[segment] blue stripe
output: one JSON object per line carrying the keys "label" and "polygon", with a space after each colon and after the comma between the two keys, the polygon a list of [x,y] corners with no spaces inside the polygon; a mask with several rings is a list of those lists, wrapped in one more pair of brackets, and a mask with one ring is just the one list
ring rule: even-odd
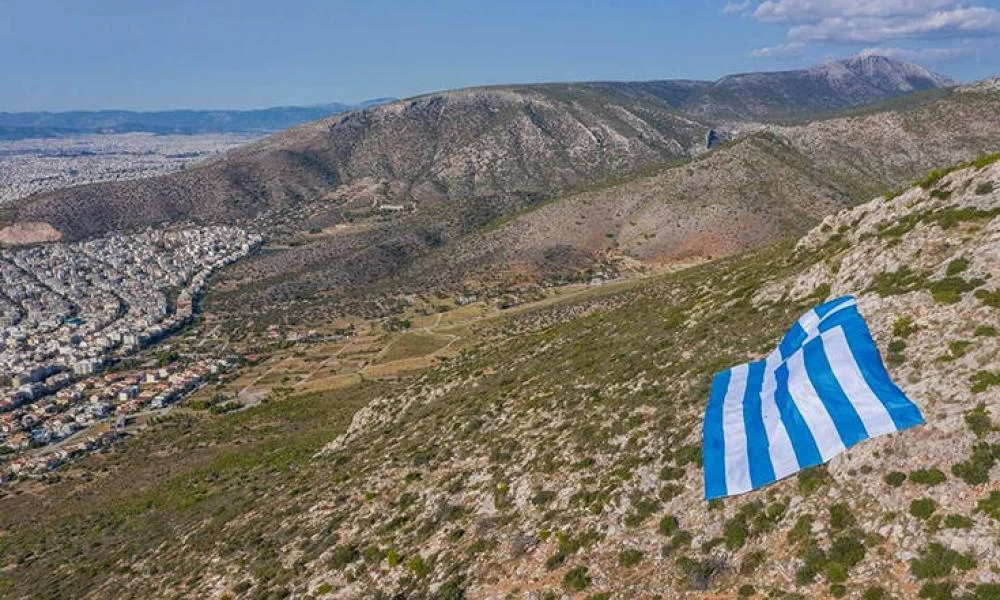
{"label": "blue stripe", "polygon": [[[824,318],[819,324],[818,329],[820,333],[842,326],[847,323],[858,321],[863,322],[863,318],[858,310],[856,305],[843,309],[830,316]],[[849,299],[852,297],[844,297]]]}
{"label": "blue stripe", "polygon": [[912,403],[892,381],[886,371],[880,355],[867,327],[860,314],[855,311],[858,317],[847,322],[843,325],[845,337],[856,362],[867,384],[886,408],[898,431],[924,423],[924,419],[916,405]]}
{"label": "blue stripe", "polygon": [[820,464],[823,462],[814,438],[807,424],[802,417],[791,397],[788,387],[788,368],[786,364],[781,364],[775,371],[777,386],[775,398],[781,418],[790,438],[800,469]]}
{"label": "blue stripe", "polygon": [[743,415],[748,447],[749,469],[752,487],[757,488],[776,479],[768,448],[769,444],[763,420],[761,394],[765,368],[765,361],[757,361],[749,364],[748,380],[743,403],[744,408]]}
{"label": "blue stripe", "polygon": [[862,420],[836,379],[824,350],[821,338],[815,338],[804,346],[803,351],[806,374],[831,418],[845,447],[849,447],[869,437]]}
{"label": "blue stripe", "polygon": [[853,296],[843,296],[817,306],[814,310],[821,319],[823,318],[837,307],[846,302],[853,300]]}
{"label": "blue stripe", "polygon": [[703,425],[703,457],[705,484],[705,499],[711,499],[727,495],[725,467],[725,435],[723,427],[723,416],[724,400],[731,380],[731,370],[725,370],[715,376],[712,383],[709,401]]}
{"label": "blue stripe", "polygon": [[799,323],[795,322],[789,331],[782,340],[779,346],[779,351],[783,359],[785,359],[796,351],[801,345],[807,335],[805,331]]}

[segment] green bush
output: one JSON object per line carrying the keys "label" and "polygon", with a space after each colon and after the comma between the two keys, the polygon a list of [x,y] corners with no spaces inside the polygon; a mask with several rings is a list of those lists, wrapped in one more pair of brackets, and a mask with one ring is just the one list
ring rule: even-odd
{"label": "green bush", "polygon": [[893,335],[899,337],[904,338],[908,337],[917,331],[918,328],[914,325],[912,318],[908,316],[901,316],[893,324],[892,331]]}
{"label": "green bush", "polygon": [[926,498],[912,500],[909,509],[910,514],[925,521],[927,519],[933,514],[936,509],[936,504],[932,499]]}
{"label": "green bush", "polygon": [[668,465],[663,467],[660,472],[659,476],[661,480],[676,480],[682,478],[685,474],[685,470],[678,467],[673,467]]}
{"label": "green bush", "polygon": [[847,588],[842,584],[832,584],[829,588],[830,595],[835,598],[841,598],[845,596],[847,592]]}
{"label": "green bush", "polygon": [[975,297],[981,300],[984,305],[994,308],[1000,308],[1000,288],[993,290],[980,289],[975,292]]}
{"label": "green bush", "polygon": [[335,570],[341,570],[347,566],[360,558],[360,553],[356,546],[352,545],[342,545],[335,547],[328,562],[329,567]]}
{"label": "green bush", "polygon": [[984,281],[975,279],[968,281],[956,276],[948,276],[943,279],[931,282],[928,286],[929,291],[937,302],[945,304],[953,304],[959,302],[963,293],[970,291],[981,285]]}
{"label": "green bush", "polygon": [[848,568],[854,567],[861,562],[866,554],[866,549],[864,544],[861,540],[862,532],[856,529],[848,532],[834,539],[827,554],[827,558],[831,561],[841,564]]}
{"label": "green bush", "polygon": [[642,560],[643,554],[642,552],[636,549],[624,549],[618,555],[618,564],[622,567],[631,567],[636,565]]}
{"label": "green bush", "polygon": [[328,594],[333,590],[332,586],[328,583],[321,583],[315,590],[315,594],[319,595],[323,595]]}
{"label": "green bush", "polygon": [[947,581],[942,582],[929,582],[924,584],[919,591],[919,597],[930,600],[952,600],[954,597],[954,593],[958,588],[953,582]]}
{"label": "green bush", "polygon": [[976,564],[974,558],[945,547],[938,543],[932,543],[923,550],[920,557],[910,561],[910,571],[918,579],[940,578],[948,576],[954,568],[965,571],[975,568]]}
{"label": "green bush", "polygon": [[948,528],[967,529],[972,527],[973,523],[972,519],[964,515],[952,514],[948,514],[945,518],[944,522],[946,527]]}
{"label": "green bush", "polygon": [[537,491],[532,498],[532,503],[537,507],[543,507],[550,503],[556,496],[556,493],[552,491],[542,489]]}
{"label": "green bush", "polygon": [[465,592],[460,577],[455,579],[452,579],[442,584],[434,596],[435,600],[464,600],[465,596]]}
{"label": "green bush", "polygon": [[672,515],[666,515],[659,521],[659,532],[665,536],[671,536],[678,530],[679,526],[678,519]]}
{"label": "green bush", "polygon": [[914,471],[909,474],[909,479],[914,482],[920,484],[932,486],[942,483],[947,479],[944,473],[938,469],[933,468],[931,469],[922,469]]}
{"label": "green bush", "polygon": [[828,582],[835,583],[841,583],[847,580],[847,569],[839,563],[835,562],[828,562],[824,569],[824,574]]}
{"label": "green bush", "polygon": [[996,520],[1000,521],[1000,491],[992,491],[988,497],[984,498],[977,502],[977,510],[986,514]]}
{"label": "green bush", "polygon": [[977,337],[997,337],[997,330],[994,326],[986,325],[981,325],[976,327],[974,331],[973,335]]}
{"label": "green bush", "polygon": [[811,529],[814,518],[812,515],[806,514],[799,517],[794,525],[789,531],[787,535],[787,539],[789,543],[797,544],[805,541],[809,539],[811,533]]}
{"label": "green bush", "polygon": [[951,359],[955,359],[960,358],[966,354],[973,343],[965,340],[957,340],[949,342],[948,346]]}
{"label": "green bush", "polygon": [[972,455],[969,460],[952,466],[952,473],[970,485],[977,485],[985,483],[989,480],[989,472],[1000,455],[1000,444],[993,445],[986,442],[979,442],[973,445]]}
{"label": "green bush", "polygon": [[800,585],[806,585],[812,582],[815,578],[825,567],[828,561],[826,554],[823,550],[817,547],[811,546],[806,549],[802,556],[803,564],[796,571],[796,582]]}
{"label": "green bush", "polygon": [[977,185],[974,192],[978,195],[986,195],[992,193],[994,190],[994,184],[990,181],[986,181],[988,182],[983,182]]}
{"label": "green bush", "polygon": [[631,500],[633,510],[627,514],[624,520],[625,525],[630,528],[635,528],[660,508],[660,502],[655,499],[650,499],[636,494]]}
{"label": "green bush", "polygon": [[682,485],[670,483],[672,484],[667,484],[662,487],[659,493],[659,499],[663,502],[668,502],[682,493],[684,489]]}
{"label": "green bush", "polygon": [[402,557],[398,551],[394,548],[390,548],[386,553],[386,559],[387,563],[390,568],[394,568],[399,565],[402,561]]}
{"label": "green bush", "polygon": [[880,273],[874,277],[871,289],[882,297],[885,297],[907,293],[920,289],[926,285],[926,277],[913,271],[908,266],[903,266],[895,271]]}
{"label": "green bush", "polygon": [[742,520],[734,519],[727,522],[724,526],[724,539],[727,549],[734,550],[741,548],[745,544],[748,534],[745,523]]}
{"label": "green bush", "polygon": [[752,597],[755,593],[755,589],[752,585],[748,584],[743,584],[738,590],[738,598],[748,598]]}
{"label": "green bush", "polygon": [[946,271],[946,276],[953,276],[965,271],[968,266],[968,261],[963,257],[951,261],[947,266]]}
{"label": "green bush", "polygon": [[892,487],[900,487],[907,477],[906,474],[898,471],[894,471],[887,474],[883,478],[886,484]]}
{"label": "green bush", "polygon": [[691,464],[697,467],[702,467],[702,457],[701,446],[692,444],[690,445],[686,445],[678,449],[675,455],[675,459],[677,466],[684,467]]}
{"label": "green bush", "polygon": [[970,380],[971,384],[971,391],[974,393],[979,393],[985,391],[993,386],[1000,385],[1000,372],[994,372],[982,370],[973,374]]}
{"label": "green bush", "polygon": [[417,555],[407,561],[406,565],[407,569],[411,572],[418,578],[424,578],[429,572],[429,568],[421,556]]}
{"label": "green bush", "polygon": [[554,570],[562,566],[565,562],[567,555],[560,551],[554,554],[547,559],[545,563],[546,570]]}
{"label": "green bush", "polygon": [[806,469],[797,474],[798,487],[801,493],[805,495],[810,494],[826,483],[831,481],[825,465],[818,465],[818,466]]}
{"label": "green bush", "polygon": [[905,356],[903,353],[906,347],[906,343],[902,340],[893,340],[888,344],[886,358],[887,362],[892,365],[899,365],[905,362]]}
{"label": "green bush", "polygon": [[565,574],[562,581],[563,586],[570,591],[577,592],[586,588],[590,582],[588,575],[588,568],[585,566],[579,566],[572,569]]}
{"label": "green bush", "polygon": [[915,184],[925,190],[929,190],[934,187],[946,176],[961,167],[951,167],[949,168],[940,168],[931,171],[923,178],[915,183]]}
{"label": "green bush", "polygon": [[888,596],[884,589],[879,586],[871,586],[866,589],[861,596],[862,600],[886,600]]}
{"label": "green bush", "polygon": [[846,504],[839,503],[829,506],[830,525],[835,530],[841,530],[853,526],[857,521]]}
{"label": "green bush", "polygon": [[767,553],[763,550],[754,550],[746,554],[740,565],[739,573],[746,576],[753,575],[759,567],[765,563],[767,558]]}

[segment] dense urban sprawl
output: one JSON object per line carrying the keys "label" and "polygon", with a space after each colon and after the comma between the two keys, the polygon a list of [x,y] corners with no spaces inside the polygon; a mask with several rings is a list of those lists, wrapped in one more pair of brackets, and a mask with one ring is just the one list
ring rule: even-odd
{"label": "dense urban sprawl", "polygon": [[63,187],[103,181],[135,179],[177,171],[185,166],[258,138],[257,134],[230,133],[186,135],[157,135],[150,133],[129,133],[125,134],[91,134],[57,138],[46,138],[0,141],[0,203]]}
{"label": "dense urban sprawl", "polygon": [[250,253],[263,241],[260,236],[232,227],[207,227],[170,231],[149,231],[132,235],[118,235],[75,243],[60,243],[0,252],[0,481],[20,473],[48,469],[75,453],[82,453],[116,437],[115,430],[60,448],[58,452],[27,454],[31,449],[59,443],[77,432],[108,418],[166,406],[197,386],[206,375],[226,367],[226,361],[209,357],[142,371],[103,373],[105,367],[146,347],[190,322],[195,313],[195,303],[213,271]]}

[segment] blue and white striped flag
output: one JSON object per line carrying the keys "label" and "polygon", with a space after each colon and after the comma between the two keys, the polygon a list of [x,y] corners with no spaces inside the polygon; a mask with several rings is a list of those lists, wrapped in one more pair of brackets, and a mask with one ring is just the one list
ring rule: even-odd
{"label": "blue and white striped flag", "polygon": [[889,378],[872,337],[853,297],[846,296],[822,304],[801,317],[767,359],[740,365],[715,375],[703,427],[703,449],[706,499],[735,495],[772,483],[807,467],[825,463],[840,452],[866,439],[915,426],[924,422],[920,411]]}

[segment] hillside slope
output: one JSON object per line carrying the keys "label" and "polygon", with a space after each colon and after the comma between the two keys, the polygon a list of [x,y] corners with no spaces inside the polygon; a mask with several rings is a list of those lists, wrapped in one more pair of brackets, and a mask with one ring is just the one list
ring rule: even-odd
{"label": "hillside slope", "polygon": [[[623,259],[648,264],[688,262],[723,256],[805,231],[829,213],[902,184],[934,166],[967,160],[980,153],[1000,151],[1000,93],[964,90],[907,110],[885,110],[866,115],[829,119],[798,126],[769,126],[686,164],[661,169],[557,199],[480,234],[469,235],[413,265],[404,276],[413,282],[455,279],[493,282],[512,274],[519,278],[565,276],[605,259]],[[561,259],[566,256],[577,256],[576,262]]]}
{"label": "hillside slope", "polygon": [[[0,565],[9,597],[284,597],[548,598],[553,597],[735,597],[738,591],[780,597],[995,598],[1000,582],[996,533],[1000,520],[998,403],[1000,302],[1000,163],[994,158],[956,171],[932,173],[917,188],[831,215],[799,241],[750,252],[614,291],[600,292],[509,318],[483,345],[426,372],[411,384],[368,384],[329,394],[278,399],[231,417],[202,420],[181,415],[106,457],[89,458],[89,476],[1,500]],[[923,411],[927,425],[857,445],[824,466],[747,495],[712,503],[703,502],[699,445],[702,413],[713,372],[768,352],[798,315],[824,298],[853,293],[896,382]],[[345,412],[361,407],[345,428]]]}
{"label": "hillside slope", "polygon": [[[1000,150],[1000,92],[989,88],[961,89],[902,108],[888,107],[867,113],[797,125],[767,125],[685,163],[652,165],[553,197],[542,195],[520,200],[501,196],[475,201],[442,202],[349,226],[325,229],[323,234],[293,236],[296,246],[279,248],[233,267],[225,276],[210,306],[215,310],[249,315],[293,302],[296,316],[327,320],[330,301],[342,306],[345,296],[376,297],[441,289],[451,293],[467,288],[480,292],[547,279],[577,277],[603,262],[657,266],[694,263],[803,233],[827,214],[908,182],[935,165],[950,164]],[[322,212],[293,226],[301,231],[314,226],[329,228]]]}

